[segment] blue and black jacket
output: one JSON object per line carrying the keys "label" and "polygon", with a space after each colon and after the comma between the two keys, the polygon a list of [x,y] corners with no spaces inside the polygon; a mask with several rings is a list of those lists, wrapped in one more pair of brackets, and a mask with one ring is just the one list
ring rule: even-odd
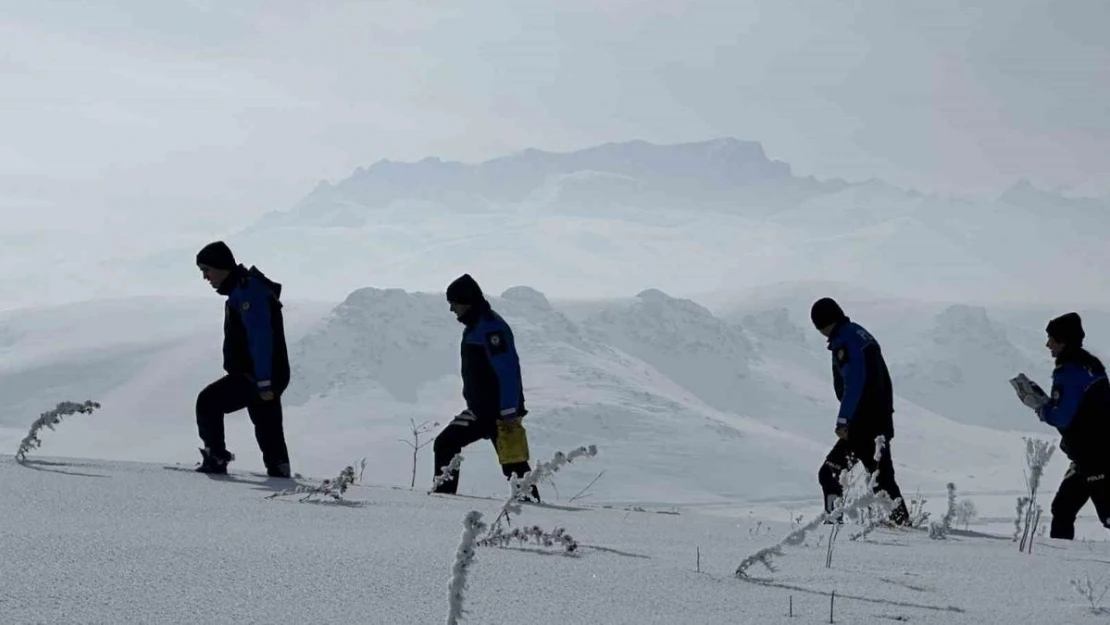
{"label": "blue and black jacket", "polygon": [[840,406],[835,427],[848,429],[850,437],[863,437],[872,438],[881,434],[889,440],[894,437],[893,420],[893,393],[891,379],[880,346],[873,336],[858,324],[846,319],[835,326],[829,337],[828,348],[832,353],[832,365],[834,388]]}
{"label": "blue and black jacket", "polygon": [[460,319],[464,324],[461,347],[461,370],[464,397],[467,407],[476,418],[488,425],[496,423],[496,419],[508,419],[526,416],[520,364],[512,330],[502,317],[492,310],[487,302],[482,300],[471,307]]}
{"label": "blue and black jacket", "polygon": [[1053,372],[1053,381],[1050,401],[1037,411],[1038,417],[1046,423],[1056,428],[1062,437],[1061,450],[1085,472],[1110,470],[1110,384],[1105,367],[1098,358],[1081,348],[1069,348],[1057,357],[1056,366]]}
{"label": "blue and black jacket", "polygon": [[290,368],[284,330],[282,306],[280,301],[281,285],[272,281],[254,267],[247,269],[242,265],[238,265],[217,291],[226,296],[223,353],[223,367],[229,375],[244,375],[254,382],[259,392],[271,391],[279,395],[289,384]]}

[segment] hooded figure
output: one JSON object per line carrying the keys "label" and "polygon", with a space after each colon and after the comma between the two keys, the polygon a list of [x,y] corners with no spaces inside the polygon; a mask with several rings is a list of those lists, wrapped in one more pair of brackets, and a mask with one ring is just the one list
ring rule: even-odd
{"label": "hooded figure", "polygon": [[1050,537],[1073,540],[1075,517],[1089,499],[1093,502],[1098,517],[1106,527],[1110,527],[1110,410],[1110,384],[1103,362],[1082,347],[1085,336],[1080,315],[1071,312],[1052,319],[1046,326],[1046,346],[1055,360],[1052,389],[1048,401],[1035,409],[1040,420],[1057,429],[1061,436],[1060,448],[1072,462],[1051,505],[1052,517]]}
{"label": "hooded figure", "polygon": [[290,464],[283,431],[281,397],[290,380],[290,369],[283,322],[280,284],[273,282],[254,266],[249,269],[237,263],[226,243],[217,240],[198,251],[196,262],[203,276],[218,293],[226,297],[224,320],[223,365],[226,375],[201,391],[196,404],[198,431],[205,446],[201,451],[203,461],[197,470],[206,473],[227,473],[227,463],[235,457],[226,448],[224,436],[224,415],[246,408],[254,425],[256,438],[269,476],[291,477]]}
{"label": "hooded figure", "polygon": [[[452,282],[445,290],[450,309],[464,327],[460,351],[463,392],[466,408],[437,437],[434,442],[435,474],[440,475],[454,457],[465,447],[481,439],[489,439],[495,444],[505,477],[522,476],[531,470],[527,456],[527,441],[521,420],[526,414],[520,365],[513,333],[507,322],[491,308],[477,282],[467,273]],[[436,487],[435,492],[452,494],[457,492],[459,473],[455,470],[450,479]],[[539,502],[538,490],[533,486],[531,496]],[[515,450],[509,451],[510,441]]]}
{"label": "hooded figure", "polygon": [[[839,479],[842,471],[851,469],[858,460],[870,474],[878,471],[873,488],[874,492],[885,491],[892,501],[900,499],[902,494],[896,481],[890,446],[894,436],[892,382],[879,344],[871,334],[850,319],[835,300],[823,297],[813,304],[810,314],[812,323],[828,340],[828,348],[832,355],[832,375],[835,394],[840,403],[835,430],[838,439],[819,470],[818,476],[825,498],[825,510],[830,513],[844,493]],[[909,524],[910,518],[905,502],[897,503],[889,518],[894,524]],[[874,455],[878,436],[883,438],[878,461]]]}

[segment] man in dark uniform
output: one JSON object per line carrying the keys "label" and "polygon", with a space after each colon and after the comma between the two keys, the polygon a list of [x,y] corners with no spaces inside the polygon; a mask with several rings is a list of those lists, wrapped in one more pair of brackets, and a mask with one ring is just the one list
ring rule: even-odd
{"label": "man in dark uniform", "polygon": [[[833,299],[823,298],[816,301],[811,308],[811,319],[814,325],[828,340],[828,348],[832,353],[832,369],[835,392],[840,404],[835,431],[838,439],[817,474],[824,494],[826,512],[831,512],[837,500],[844,494],[839,480],[842,471],[851,469],[858,460],[870,474],[878,473],[873,486],[873,492],[883,491],[893,500],[900,500],[902,494],[896,482],[890,446],[894,434],[893,421],[893,393],[891,380],[879,344],[871,334],[857,324],[853,323]],[[891,522],[902,525],[910,522],[909,513],[904,501],[899,501],[890,516]],[[875,459],[876,437],[882,435],[885,440],[877,463]]]}
{"label": "man in dark uniform", "polygon": [[1055,360],[1051,397],[1046,397],[1038,387],[1034,387],[1034,398],[1022,397],[1023,401],[1034,408],[1041,421],[1056,428],[1062,437],[1060,448],[1071,460],[1071,464],[1051,504],[1052,517],[1050,533],[1051,538],[1074,539],[1074,525],[1078,512],[1090,499],[1102,524],[1110,529],[1110,385],[1105,367],[1099,359],[1082,347],[1085,336],[1080,316],[1073,312],[1051,320],[1046,327],[1047,339],[1046,346]]}
{"label": "man in dark uniform", "polygon": [[[479,285],[469,274],[464,274],[449,285],[445,293],[450,309],[464,326],[461,347],[461,371],[466,409],[442,430],[434,442],[435,472],[437,476],[464,447],[483,439],[490,439],[497,449],[498,436],[523,436],[521,420],[526,414],[519,359],[512,330],[502,317],[492,310]],[[520,477],[532,470],[527,460],[502,463],[502,471],[507,478],[513,475]],[[456,470],[449,479],[435,488],[435,492],[453,494],[457,492],[459,475]],[[533,486],[530,493],[533,500],[539,502],[539,491]]]}
{"label": "man in dark uniform", "polygon": [[249,270],[236,261],[230,249],[221,240],[205,246],[197,255],[196,262],[203,276],[218,293],[226,297],[224,326],[223,365],[226,375],[203,389],[197,397],[196,414],[199,435],[204,444],[199,472],[225,474],[228,462],[235,458],[225,447],[224,415],[246,408],[254,427],[256,439],[269,476],[291,477],[289,458],[283,431],[281,397],[290,380],[290,370],[280,301],[281,285],[270,280],[253,266]]}

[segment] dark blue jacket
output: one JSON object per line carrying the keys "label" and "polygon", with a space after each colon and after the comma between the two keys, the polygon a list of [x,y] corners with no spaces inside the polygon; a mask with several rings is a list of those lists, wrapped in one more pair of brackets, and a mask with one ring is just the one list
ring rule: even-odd
{"label": "dark blue jacket", "polygon": [[828,340],[828,348],[832,353],[832,367],[835,393],[841,403],[837,418],[837,428],[848,428],[850,437],[873,437],[882,434],[889,440],[894,437],[893,422],[893,393],[891,379],[880,346],[873,336],[857,324],[846,319],[834,328]]}
{"label": "dark blue jacket", "polygon": [[465,324],[461,347],[461,372],[463,384],[463,393],[468,409],[480,420],[493,423],[498,419],[521,417],[528,413],[525,409],[520,364],[511,327],[496,313],[490,309],[487,302],[481,302],[468,311],[462,320]]}
{"label": "dark blue jacket", "polygon": [[1082,349],[1071,349],[1060,355],[1053,373],[1053,381],[1050,401],[1036,412],[1040,419],[1056,428],[1062,437],[1061,450],[1084,471],[1103,471],[1110,468],[1110,383],[1104,366],[1096,357]]}
{"label": "dark blue jacket", "polygon": [[223,365],[226,372],[233,375],[245,375],[255,382],[260,393],[269,390],[279,394],[289,385],[290,371],[282,314],[283,305],[280,301],[281,285],[270,280],[253,266],[248,270],[240,264],[220,287],[219,292],[226,295],[223,352]]}

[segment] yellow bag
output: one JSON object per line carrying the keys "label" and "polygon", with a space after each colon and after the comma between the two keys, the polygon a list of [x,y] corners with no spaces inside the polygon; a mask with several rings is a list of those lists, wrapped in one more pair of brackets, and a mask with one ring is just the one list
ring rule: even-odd
{"label": "yellow bag", "polygon": [[523,462],[527,462],[530,458],[527,436],[524,426],[520,419],[514,419],[510,421],[498,420],[497,425],[497,437],[495,441],[495,447],[500,464],[505,465]]}

